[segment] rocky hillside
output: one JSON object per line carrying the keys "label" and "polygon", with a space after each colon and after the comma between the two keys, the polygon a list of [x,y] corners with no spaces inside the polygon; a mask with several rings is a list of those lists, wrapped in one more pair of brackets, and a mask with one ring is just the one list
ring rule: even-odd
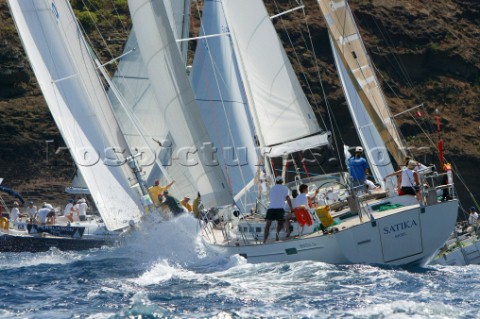
{"label": "rocky hillside", "polygon": [[[435,160],[434,147],[439,136],[443,138],[448,159],[454,163],[456,170],[475,196],[480,193],[480,98],[480,2],[473,0],[422,1],[412,0],[351,0],[350,3],[367,48],[376,67],[394,114],[423,103],[421,108],[397,117],[397,123],[409,145],[421,161],[429,163]],[[66,197],[62,192],[75,170],[67,153],[55,154],[55,150],[63,144],[22,48],[5,0],[0,0],[0,176],[5,178],[3,184],[14,188],[30,198],[60,201]],[[299,11],[275,20],[275,24],[306,89],[306,78],[311,88],[310,98],[320,116],[327,117],[326,100],[334,112],[342,140],[349,145],[357,144],[357,138],[346,107],[331,56],[325,24],[315,1],[305,0],[307,19]],[[82,1],[71,0],[72,4],[99,55],[105,61],[120,54],[131,24],[125,0],[116,0],[107,5],[100,1],[84,1],[95,14],[86,13]],[[297,5],[295,0],[264,0],[272,14]],[[305,45],[306,24],[312,37],[314,49],[320,68],[320,73],[314,63],[314,56],[309,44]],[[463,188],[459,187],[463,203],[468,206],[473,203]],[[436,116],[440,116],[441,134],[436,133]],[[291,38],[300,61],[294,58],[294,51],[289,44]],[[99,27],[104,37],[100,38],[94,26]],[[195,4],[192,10],[197,15]],[[323,89],[328,97],[325,101]],[[415,114],[420,110],[421,116]]]}

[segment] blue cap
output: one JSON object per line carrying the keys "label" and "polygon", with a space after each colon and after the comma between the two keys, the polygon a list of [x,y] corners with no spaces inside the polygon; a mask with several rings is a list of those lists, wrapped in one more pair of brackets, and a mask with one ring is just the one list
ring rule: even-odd
{"label": "blue cap", "polygon": [[473,207],[470,207],[471,212],[472,211],[476,210],[475,206],[471,206]]}
{"label": "blue cap", "polygon": [[74,199],[69,199],[69,202],[72,203],[74,202]]}
{"label": "blue cap", "polygon": [[34,204],[33,201],[31,201],[28,203],[33,205]]}

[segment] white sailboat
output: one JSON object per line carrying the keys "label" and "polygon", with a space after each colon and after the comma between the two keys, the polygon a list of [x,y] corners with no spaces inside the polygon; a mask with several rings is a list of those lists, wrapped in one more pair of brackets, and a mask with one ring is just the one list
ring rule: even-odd
{"label": "white sailboat", "polygon": [[[294,239],[260,244],[257,238],[245,236],[241,231],[209,228],[208,243],[221,254],[240,254],[250,262],[316,260],[332,263],[363,263],[397,265],[422,265],[428,262],[439,247],[443,244],[454,227],[458,204],[456,199],[438,203],[435,195],[435,185],[431,185],[430,193],[423,190],[420,203],[412,196],[390,196],[381,199],[364,194],[352,194],[348,205],[338,205],[334,217],[342,218],[340,224],[335,226],[335,231],[327,235],[317,231]],[[310,147],[328,145],[328,133],[321,131],[295,77],[294,73],[279,41],[262,2],[258,0],[224,0],[214,2],[221,3],[226,20],[228,33],[232,42],[260,146],[265,150],[266,159],[287,154]],[[401,143],[394,147],[398,136],[388,114],[382,120],[374,107],[366,105],[369,101],[364,97],[373,95],[361,80],[352,75],[356,72],[347,62],[346,55],[360,54],[351,51],[341,50],[334,44],[333,49],[344,89],[351,105],[356,101],[362,102],[362,110],[376,126],[366,123],[372,131],[379,132],[373,139],[367,138],[360,128],[361,139],[369,151],[378,146],[385,156],[384,142],[398,160],[403,161]],[[332,20],[330,15],[339,9],[349,10],[344,1],[333,1],[329,11],[323,11],[329,24]],[[397,208],[384,211],[376,211],[379,206],[397,204]],[[329,29],[334,43],[337,36],[331,29],[337,23],[347,23],[337,20]],[[390,162],[383,159],[379,166],[390,165],[386,173],[392,170]],[[141,21],[133,19],[135,25],[148,19],[145,12]],[[344,179],[339,175],[331,177],[341,183]],[[375,174],[380,178],[385,171],[376,170]],[[365,65],[359,64],[360,69],[366,69]],[[351,111],[356,115],[361,109]],[[348,40],[343,40],[343,44],[348,45]],[[381,159],[377,152],[374,158]],[[383,97],[375,94],[374,98]],[[357,126],[363,126],[357,121]],[[371,159],[373,163],[379,162]]]}
{"label": "white sailboat", "polygon": [[142,202],[142,183],[139,183],[138,168],[120,129],[92,57],[68,0],[21,0],[9,2],[11,12],[24,47],[49,108],[67,146],[90,193],[107,229],[111,231],[126,229],[131,222],[138,222],[145,211]]}

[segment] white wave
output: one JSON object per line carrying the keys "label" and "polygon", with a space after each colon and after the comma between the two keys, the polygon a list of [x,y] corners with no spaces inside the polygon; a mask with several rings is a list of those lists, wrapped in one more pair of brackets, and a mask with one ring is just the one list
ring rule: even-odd
{"label": "white wave", "polygon": [[0,254],[0,269],[13,269],[18,268],[35,266],[43,264],[66,264],[74,262],[81,259],[85,257],[85,254],[80,254],[77,252],[69,252],[61,251],[55,248],[53,248],[46,252],[36,253],[4,253]]}

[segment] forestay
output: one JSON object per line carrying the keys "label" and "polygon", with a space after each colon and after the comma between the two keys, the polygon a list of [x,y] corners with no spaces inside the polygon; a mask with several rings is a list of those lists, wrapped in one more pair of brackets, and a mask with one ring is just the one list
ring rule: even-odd
{"label": "forestay", "polygon": [[142,215],[142,209],[139,193],[130,187],[137,182],[129,168],[125,163],[125,157],[129,155],[128,148],[115,119],[105,92],[68,1],[24,0],[13,0],[9,2],[13,17],[33,69],[53,117],[90,191],[96,205],[108,229],[114,230],[126,227],[130,220],[138,221]]}
{"label": "forestay", "polygon": [[211,155],[209,147],[202,144],[210,141],[207,131],[202,122],[198,120],[201,116],[192,91],[173,33],[169,24],[165,7],[162,2],[143,0],[129,0],[129,6],[133,23],[139,46],[155,95],[160,104],[160,111],[168,125],[169,130],[176,142],[179,151],[174,156],[174,160],[178,160],[181,165],[185,165],[191,173],[196,186],[202,195],[202,200],[208,206],[233,204],[233,199],[224,176],[221,170],[212,157],[206,159],[196,155],[200,153]]}

